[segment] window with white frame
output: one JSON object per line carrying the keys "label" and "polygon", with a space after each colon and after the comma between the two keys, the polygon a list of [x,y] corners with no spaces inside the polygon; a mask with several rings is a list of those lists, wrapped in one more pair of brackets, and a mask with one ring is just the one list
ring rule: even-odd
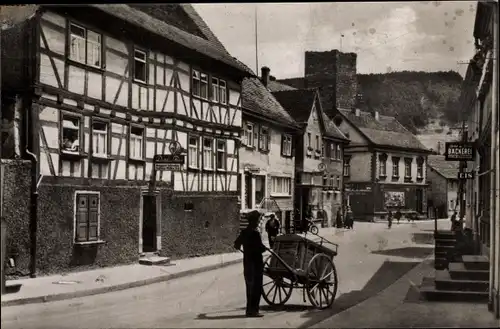
{"label": "window with white frame", "polygon": [[90,242],[99,240],[99,221],[100,195],[97,193],[81,192],[77,192],[75,196],[75,207],[76,211],[75,216],[75,233],[74,242],[79,243]]}
{"label": "window with white frame", "polygon": [[198,168],[199,155],[198,146],[199,142],[199,138],[196,136],[190,136],[189,138],[188,153],[189,163],[189,167],[194,168]]}
{"label": "window with white frame", "polygon": [[408,179],[412,177],[412,169],[411,171],[412,159],[410,158],[405,158],[405,178]]}
{"label": "window with white frame", "polygon": [[336,155],[336,147],[335,143],[331,143],[330,146],[330,157],[331,159],[335,159],[337,158]]}
{"label": "window with white frame", "polygon": [[204,99],[208,99],[208,75],[204,73],[200,73],[200,93],[199,97]]}
{"label": "window with white frame", "polygon": [[338,144],[336,146],[336,158],[337,160],[341,160],[342,156],[341,146],[342,145]]}
{"label": "window with white frame", "polygon": [[307,135],[307,146],[310,147],[311,147],[312,140],[311,139],[311,133],[308,132]]}
{"label": "window with white frame", "polygon": [[136,49],[134,51],[134,79],[138,81],[146,83],[147,79],[147,56],[146,52]]}
{"label": "window with white frame", "polygon": [[330,178],[330,184],[333,189],[335,186],[335,182],[336,182],[334,178],[334,175],[331,175]]}
{"label": "window with white frame", "polygon": [[287,156],[291,156],[292,154],[292,136],[284,134],[283,136],[282,134],[282,155]]}
{"label": "window with white frame", "polygon": [[422,179],[423,177],[423,173],[424,159],[423,157],[419,157],[417,160],[417,179]]}
{"label": "window with white frame", "polygon": [[216,163],[218,171],[219,170],[225,170],[226,168],[227,159],[226,154],[226,141],[224,140],[218,140],[217,143],[217,159]]}
{"label": "window with white frame", "polygon": [[108,156],[108,124],[104,122],[94,121],[92,124],[92,146],[93,154],[99,156]]}
{"label": "window with white frame", "polygon": [[319,150],[320,148],[320,142],[319,137],[317,134],[315,137],[316,139],[316,143],[315,147],[316,145],[316,150]]}
{"label": "window with white frame", "polygon": [[203,141],[203,168],[206,169],[211,170],[214,168],[213,143],[213,139],[209,138],[204,138]]}
{"label": "window with white frame", "polygon": [[193,70],[192,73],[192,84],[191,86],[192,90],[192,94],[199,97],[200,95],[200,88],[201,84],[200,79],[200,72]]}
{"label": "window with white frame", "polygon": [[387,173],[387,158],[388,158],[387,154],[384,153],[379,156],[379,177],[383,177],[382,178],[386,177]]}
{"label": "window with white frame", "polygon": [[144,135],[144,128],[140,127],[136,127],[132,126],[130,129],[129,152],[129,156],[131,159],[142,160],[143,158]]}
{"label": "window with white frame", "polygon": [[63,114],[62,118],[61,149],[66,152],[80,152],[80,136],[81,136],[80,132],[81,120],[79,117]]}
{"label": "window with white frame", "polygon": [[392,157],[392,177],[396,177],[395,178],[399,177],[399,157]]}
{"label": "window with white frame", "polygon": [[220,91],[219,84],[219,79],[212,77],[211,81],[212,89],[212,101],[217,102],[219,102]]}
{"label": "window with white frame", "polygon": [[341,183],[341,178],[342,177],[338,176],[336,178],[336,186],[339,190],[340,189],[342,188]]}
{"label": "window with white frame", "polygon": [[227,104],[227,93],[226,82],[223,80],[219,80],[219,87],[220,95],[219,99],[221,104]]}
{"label": "window with white frame", "polygon": [[269,128],[267,127],[262,126],[260,127],[259,142],[259,149],[262,151],[268,151],[269,149],[269,139],[270,137],[269,132]]}
{"label": "window with white frame", "polygon": [[291,178],[289,177],[280,177],[274,176],[276,177],[271,177],[271,194],[286,195],[290,195],[291,193]]}
{"label": "window with white frame", "polygon": [[254,141],[253,135],[254,129],[254,125],[251,123],[247,122],[245,125],[244,138],[244,142],[246,146],[253,147]]}
{"label": "window with white frame", "polygon": [[349,177],[350,175],[350,157],[344,157],[343,174],[344,177]]}
{"label": "window with white frame", "polygon": [[101,60],[102,40],[101,35],[81,26],[71,23],[70,26],[70,59],[84,64],[96,67],[101,67]]}

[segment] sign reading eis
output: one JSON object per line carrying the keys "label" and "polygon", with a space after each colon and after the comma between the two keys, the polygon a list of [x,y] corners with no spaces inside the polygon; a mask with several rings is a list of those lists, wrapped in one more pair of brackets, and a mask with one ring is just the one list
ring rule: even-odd
{"label": "sign reading eis", "polygon": [[474,160],[474,143],[468,142],[447,142],[445,145],[445,159],[448,161],[470,161]]}

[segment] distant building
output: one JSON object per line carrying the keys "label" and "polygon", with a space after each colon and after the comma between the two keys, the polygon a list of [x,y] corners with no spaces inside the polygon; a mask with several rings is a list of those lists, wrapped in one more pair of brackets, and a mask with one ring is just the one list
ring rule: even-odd
{"label": "distant building", "polygon": [[453,161],[446,161],[444,156],[440,155],[428,155],[427,176],[427,180],[430,184],[427,196],[427,203],[429,207],[436,208],[438,218],[443,218],[450,217],[455,210],[459,215],[460,211],[460,203],[458,197],[459,179],[458,181],[459,162]]}
{"label": "distant building", "polygon": [[272,93],[302,128],[297,138],[295,167],[296,171],[296,181],[295,208],[299,210],[299,217],[302,222],[308,215],[326,226],[330,226],[337,210],[341,208],[343,185],[342,172],[343,150],[348,140],[323,112],[320,95],[317,89],[299,89],[295,90],[284,90]]}
{"label": "distant building", "polygon": [[345,203],[351,206],[355,218],[359,220],[372,220],[386,216],[389,209],[399,209],[403,212],[416,212],[422,214],[426,213],[426,192],[427,186],[425,176],[426,158],[431,152],[409,131],[393,117],[383,115],[373,110],[358,97],[358,88],[356,68],[357,55],[353,53],[343,53],[337,50],[321,52],[306,51],[305,56],[305,77],[286,79],[277,81],[298,88],[319,88],[324,112],[340,129],[351,142],[345,147],[344,170]]}

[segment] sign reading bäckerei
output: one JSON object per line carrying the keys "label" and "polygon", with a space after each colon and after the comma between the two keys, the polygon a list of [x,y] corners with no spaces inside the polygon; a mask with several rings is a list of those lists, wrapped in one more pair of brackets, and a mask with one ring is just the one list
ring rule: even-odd
{"label": "sign reading b\u00e4ckerei", "polygon": [[445,159],[448,161],[470,161],[474,160],[474,143],[470,142],[446,142],[445,145]]}

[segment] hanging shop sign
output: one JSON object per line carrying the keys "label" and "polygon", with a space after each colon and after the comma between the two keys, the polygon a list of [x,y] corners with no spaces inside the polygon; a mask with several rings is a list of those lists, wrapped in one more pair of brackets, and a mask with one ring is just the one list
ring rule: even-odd
{"label": "hanging shop sign", "polygon": [[474,160],[474,154],[475,150],[474,143],[470,142],[447,142],[445,145],[445,157],[446,161],[470,161]]}

